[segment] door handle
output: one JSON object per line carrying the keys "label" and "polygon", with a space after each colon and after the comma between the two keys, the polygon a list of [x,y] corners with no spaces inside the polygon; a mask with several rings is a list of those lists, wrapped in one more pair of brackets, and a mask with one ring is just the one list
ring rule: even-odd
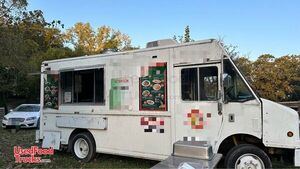
{"label": "door handle", "polygon": [[229,122],[234,122],[235,121],[235,117],[234,114],[229,114]]}

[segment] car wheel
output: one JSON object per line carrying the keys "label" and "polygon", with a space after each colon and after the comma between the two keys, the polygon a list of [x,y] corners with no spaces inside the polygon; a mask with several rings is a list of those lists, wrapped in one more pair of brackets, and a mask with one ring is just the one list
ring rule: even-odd
{"label": "car wheel", "polygon": [[72,153],[76,159],[81,161],[84,162],[88,162],[92,160],[95,156],[96,152],[96,145],[92,135],[91,134],[87,132],[82,132],[84,133],[79,133],[74,136],[72,140]]}
{"label": "car wheel", "polygon": [[261,169],[272,168],[272,164],[268,156],[264,151],[257,147],[253,145],[247,144],[242,144],[236,146],[229,151],[225,159],[225,164],[226,168],[235,168],[237,169],[242,168],[257,169]]}

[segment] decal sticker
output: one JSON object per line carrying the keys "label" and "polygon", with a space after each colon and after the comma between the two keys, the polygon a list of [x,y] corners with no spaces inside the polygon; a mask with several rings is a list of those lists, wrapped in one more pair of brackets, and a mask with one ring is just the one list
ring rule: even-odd
{"label": "decal sticker", "polygon": [[47,108],[58,109],[58,85],[59,75],[53,74],[48,74],[44,79],[44,108]]}
{"label": "decal sticker", "polygon": [[183,139],[183,141],[200,141],[200,137],[186,136],[184,136]]}
{"label": "decal sticker", "polygon": [[163,118],[155,117],[141,117],[141,119],[140,123],[143,127],[144,125],[144,132],[160,133],[164,133],[164,120]]}
{"label": "decal sticker", "polygon": [[191,126],[192,129],[204,129],[204,126],[207,126],[208,121],[207,120],[211,118],[211,113],[206,113],[205,117],[204,119],[204,114],[201,110],[197,109],[192,109],[190,113],[187,113],[187,115],[188,121],[184,121],[184,125],[189,126]]}
{"label": "decal sticker", "polygon": [[111,85],[109,102],[110,104],[110,109],[117,109],[115,110],[128,109],[129,107],[131,98],[130,97],[129,87],[131,84],[129,79],[127,78],[115,78],[111,79]]}
{"label": "decal sticker", "polygon": [[156,63],[153,65],[148,66],[150,67],[141,67],[141,76],[139,79],[139,94],[140,110],[157,111],[166,111],[167,109],[167,96],[166,98],[167,92],[167,63],[163,62],[161,63]]}

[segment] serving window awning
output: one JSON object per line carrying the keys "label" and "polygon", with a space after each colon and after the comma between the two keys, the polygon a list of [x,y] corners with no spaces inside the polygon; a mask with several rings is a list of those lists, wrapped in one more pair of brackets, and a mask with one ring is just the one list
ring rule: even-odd
{"label": "serving window awning", "polygon": [[90,65],[88,66],[81,66],[69,67],[68,69],[68,67],[60,69],[59,72],[62,72],[75,71],[85,70],[96,69],[104,68],[104,65]]}
{"label": "serving window awning", "polygon": [[48,74],[54,74],[52,75],[59,74],[61,72],[76,71],[84,70],[97,69],[104,68],[104,65],[99,65],[100,64],[96,65],[82,66],[68,67],[62,68],[58,70],[50,70],[52,69],[48,68],[49,69],[42,72],[38,72],[28,73],[28,75],[33,75],[31,76],[35,75]]}
{"label": "serving window awning", "polygon": [[55,70],[50,70],[41,72],[28,73],[28,75],[34,76],[35,75],[48,74],[53,74],[54,75],[59,74],[59,71]]}

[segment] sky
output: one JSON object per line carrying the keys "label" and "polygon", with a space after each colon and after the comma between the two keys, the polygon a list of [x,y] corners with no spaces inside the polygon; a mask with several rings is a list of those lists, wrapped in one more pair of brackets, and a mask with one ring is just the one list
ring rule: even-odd
{"label": "sky", "polygon": [[300,54],[300,0],[229,0],[226,1],[214,0],[114,0],[28,0],[29,4],[28,9],[33,10],[38,9],[42,10],[47,21],[60,20],[68,29],[78,22],[89,22],[95,29],[103,25],[107,25],[129,35],[132,40],[132,45],[144,48],[146,43],[150,41],[161,39],[171,38],[175,35],[183,35],[185,26],[189,25],[192,39],[199,40],[214,38],[218,39],[220,38],[224,39],[225,43],[235,45],[240,54],[249,57],[253,60],[262,54],[271,54],[277,57],[289,54]]}

